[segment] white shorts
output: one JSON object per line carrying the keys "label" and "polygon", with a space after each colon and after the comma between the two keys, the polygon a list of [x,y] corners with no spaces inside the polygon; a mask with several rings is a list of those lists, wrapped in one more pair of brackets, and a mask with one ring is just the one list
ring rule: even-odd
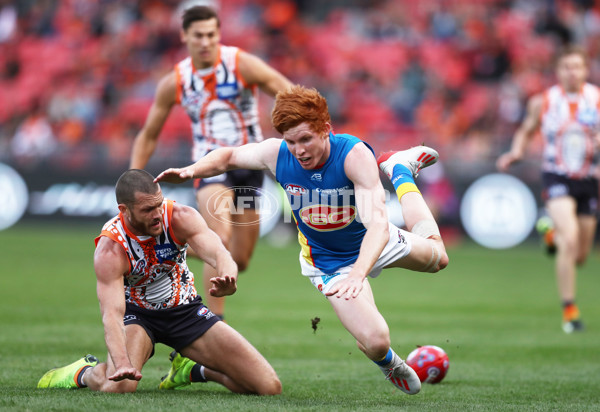
{"label": "white shorts", "polygon": [[[411,243],[410,238],[405,235],[406,231],[400,229],[391,223],[389,223],[389,239],[385,247],[380,256],[368,275],[373,278],[377,277],[385,267],[409,254],[411,250]],[[300,253],[300,262],[302,275],[309,277],[312,283],[321,293],[325,294],[338,282],[346,278],[353,267],[353,264],[341,268],[332,274],[327,274],[311,265],[302,257],[302,253]]]}

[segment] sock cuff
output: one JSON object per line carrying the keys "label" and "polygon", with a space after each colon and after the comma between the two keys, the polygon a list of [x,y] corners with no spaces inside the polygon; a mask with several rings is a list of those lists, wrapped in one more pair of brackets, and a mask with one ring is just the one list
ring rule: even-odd
{"label": "sock cuff", "polygon": [[410,182],[406,182],[399,185],[396,189],[396,193],[397,195],[399,200],[401,199],[404,194],[411,192],[415,192],[421,194],[421,193],[415,183]]}
{"label": "sock cuff", "polygon": [[194,364],[190,371],[190,382],[207,382],[205,375],[205,368],[204,366],[197,363],[195,364]]}
{"label": "sock cuff", "polygon": [[391,348],[389,348],[387,353],[385,357],[382,360],[378,361],[373,361],[373,362],[382,367],[387,365],[393,360],[394,354],[395,354]]}
{"label": "sock cuff", "polygon": [[402,184],[408,182],[414,183],[414,177],[411,170],[406,167],[405,165],[401,164],[394,165],[390,179],[394,187],[397,188]]}
{"label": "sock cuff", "polygon": [[88,386],[83,382],[83,380],[84,372],[93,367],[89,365],[86,365],[81,368],[75,373],[74,378],[76,384],[78,388],[84,388]]}

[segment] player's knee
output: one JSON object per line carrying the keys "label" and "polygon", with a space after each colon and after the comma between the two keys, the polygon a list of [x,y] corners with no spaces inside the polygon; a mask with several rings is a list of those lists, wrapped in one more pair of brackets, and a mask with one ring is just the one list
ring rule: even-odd
{"label": "player's knee", "polygon": [[281,394],[282,390],[282,385],[280,381],[277,376],[270,379],[262,385],[257,394],[263,396],[272,396]]}
{"label": "player's knee", "polygon": [[436,269],[437,269],[436,272],[437,272],[447,267],[449,263],[449,258],[446,252],[444,250],[441,254],[441,257]]}
{"label": "player's knee", "polygon": [[248,267],[250,259],[248,259],[250,258],[245,256],[243,257],[239,257],[239,256],[234,259],[238,267],[238,271],[241,272],[245,271]]}
{"label": "player's knee", "polygon": [[443,246],[432,244],[431,247],[431,256],[425,266],[423,272],[436,273],[448,266],[449,258]]}
{"label": "player's knee", "polygon": [[274,369],[270,366],[266,360],[261,362],[261,366],[255,368],[252,378],[245,378],[243,382],[237,382],[244,387],[244,391],[248,394],[253,394],[263,396],[271,396],[280,394],[282,391],[282,385]]}
{"label": "player's knee", "polygon": [[237,265],[240,272],[247,270],[251,260],[253,254],[254,248],[254,244],[243,244],[245,245],[236,244],[231,251],[233,258]]}
{"label": "player's knee", "polygon": [[387,352],[391,344],[389,333],[385,333],[381,333],[371,334],[364,342],[357,341],[357,345],[361,351],[368,355],[384,357]]}
{"label": "player's knee", "polygon": [[567,254],[573,256],[578,259],[580,254],[578,250],[578,246],[577,237],[574,235],[568,236],[570,235],[564,235],[561,237],[557,237],[556,243],[557,247]]}
{"label": "player's knee", "polygon": [[579,254],[577,257],[575,262],[577,266],[581,266],[584,265],[587,260],[587,254]]}

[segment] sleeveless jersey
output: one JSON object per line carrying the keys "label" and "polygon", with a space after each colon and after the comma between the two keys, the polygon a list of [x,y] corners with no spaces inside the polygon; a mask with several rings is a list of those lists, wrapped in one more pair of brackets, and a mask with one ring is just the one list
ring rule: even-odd
{"label": "sleeveless jersey", "polygon": [[238,146],[251,142],[258,142],[263,140],[259,122],[257,103],[258,91],[256,86],[248,86],[239,73],[237,64],[240,48],[220,45],[218,61],[213,67],[205,69],[194,69],[191,57],[185,59],[175,65],[176,87],[176,102],[182,105],[191,120],[193,140],[193,150],[192,155],[193,161],[197,161],[210,151],[220,147]]}
{"label": "sleeveless jersey", "polygon": [[127,302],[146,309],[167,309],[191,302],[197,295],[194,283],[193,273],[189,271],[186,262],[186,252],[188,245],[179,243],[172,232],[171,223],[173,208],[173,201],[165,199],[163,203],[163,233],[157,237],[141,236],[136,236],[129,231],[123,222],[123,215],[120,213],[105,224],[100,234],[95,240],[96,246],[101,237],[105,236],[122,246],[126,253],[130,264],[130,270],[124,279],[125,297]]}
{"label": "sleeveless jersey", "polygon": [[332,274],[342,267],[350,265],[356,261],[366,229],[363,224],[359,222],[354,193],[354,183],[345,175],[344,162],[349,151],[362,140],[347,134],[329,135],[331,148],[329,157],[323,166],[317,169],[305,170],[287,148],[287,144],[283,141],[280,147],[276,167],[276,179],[286,192],[298,230],[298,237],[302,250],[302,256],[309,264],[328,274]]}
{"label": "sleeveless jersey", "polygon": [[591,177],[598,162],[597,156],[594,149],[594,136],[600,129],[600,117],[599,113],[600,101],[600,90],[593,84],[585,83],[579,94],[567,95],[559,85],[555,85],[547,90],[544,95],[543,109],[541,115],[541,132],[545,141],[542,170],[575,179],[579,179]]}

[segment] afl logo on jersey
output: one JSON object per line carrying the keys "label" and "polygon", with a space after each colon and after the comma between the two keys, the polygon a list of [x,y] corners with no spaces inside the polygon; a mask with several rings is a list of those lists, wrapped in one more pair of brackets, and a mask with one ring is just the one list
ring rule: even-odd
{"label": "afl logo on jersey", "polygon": [[356,208],[353,206],[341,206],[341,207],[325,205],[313,205],[302,208],[299,212],[300,219],[308,226],[313,229],[319,231],[330,231],[342,229],[349,225],[356,218]]}
{"label": "afl logo on jersey", "polygon": [[197,315],[201,317],[206,317],[204,318],[209,319],[213,317],[215,315],[206,307],[204,306],[197,311]]}
{"label": "afl logo on jersey", "polygon": [[300,196],[305,194],[309,191],[304,187],[299,185],[293,184],[286,184],[285,187],[285,191],[289,194],[295,196]]}
{"label": "afl logo on jersey", "polygon": [[578,112],[577,116],[577,120],[582,124],[586,126],[591,127],[595,126],[598,122],[599,118],[597,109],[592,107],[587,108],[581,108]]}

